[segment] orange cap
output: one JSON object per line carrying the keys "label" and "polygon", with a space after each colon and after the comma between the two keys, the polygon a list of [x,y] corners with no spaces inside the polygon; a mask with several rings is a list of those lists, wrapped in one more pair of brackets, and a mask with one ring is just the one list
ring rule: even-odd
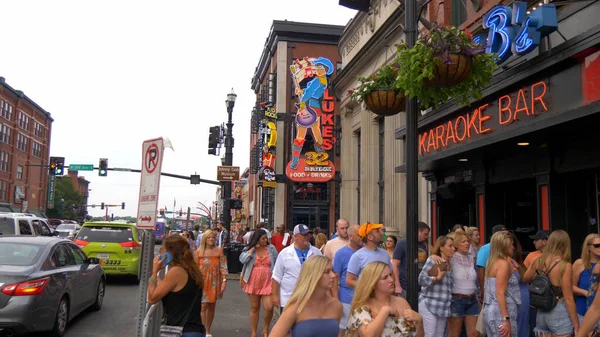
{"label": "orange cap", "polygon": [[372,230],[377,229],[384,227],[384,225],[382,224],[375,224],[367,222],[367,223],[362,224],[359,229],[359,235],[363,238],[365,238]]}

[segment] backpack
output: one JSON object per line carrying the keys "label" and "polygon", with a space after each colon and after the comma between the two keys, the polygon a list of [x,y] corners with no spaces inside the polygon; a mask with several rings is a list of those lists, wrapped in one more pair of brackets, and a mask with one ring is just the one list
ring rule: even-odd
{"label": "backpack", "polygon": [[555,288],[552,284],[548,275],[552,270],[560,261],[557,261],[548,271],[539,273],[539,269],[530,283],[529,287],[530,301],[530,305],[542,311],[551,311],[556,305],[558,301],[558,297],[556,293]]}

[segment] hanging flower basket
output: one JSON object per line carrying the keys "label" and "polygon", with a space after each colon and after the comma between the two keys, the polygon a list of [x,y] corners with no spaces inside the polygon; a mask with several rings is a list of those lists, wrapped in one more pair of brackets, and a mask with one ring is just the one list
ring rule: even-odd
{"label": "hanging flower basket", "polygon": [[398,57],[395,63],[399,65],[399,69],[395,88],[402,88],[404,93],[410,98],[418,98],[422,110],[431,107],[438,109],[440,105],[452,100],[460,104],[469,105],[472,100],[478,100],[482,98],[482,90],[489,84],[494,72],[497,68],[495,61],[497,55],[485,53],[485,47],[473,41],[472,36],[468,31],[462,31],[455,27],[446,26],[437,27],[425,32],[411,49],[406,43],[398,44]]}
{"label": "hanging flower basket", "polygon": [[392,116],[404,110],[406,102],[404,94],[399,94],[397,90],[391,89],[378,89],[373,91],[365,97],[365,103],[369,111],[381,116]]}
{"label": "hanging flower basket", "polygon": [[472,56],[469,55],[452,53],[453,54],[448,54],[448,57],[438,56],[439,63],[434,67],[433,72],[434,77],[431,79],[425,79],[425,85],[436,88],[449,87],[457,85],[465,81],[471,73],[472,69]]}
{"label": "hanging flower basket", "polygon": [[404,110],[405,106],[405,98],[404,91],[398,88],[396,84],[398,69],[396,65],[383,65],[377,72],[366,78],[357,78],[360,83],[358,87],[348,91],[348,95],[355,101],[365,103],[369,111],[381,116],[392,116]]}

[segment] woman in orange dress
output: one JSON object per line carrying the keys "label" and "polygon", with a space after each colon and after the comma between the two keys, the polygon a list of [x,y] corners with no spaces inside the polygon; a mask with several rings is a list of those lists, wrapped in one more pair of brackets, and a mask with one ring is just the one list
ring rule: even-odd
{"label": "woman in orange dress", "polygon": [[204,233],[202,239],[200,247],[196,251],[196,259],[203,276],[204,284],[203,291],[201,315],[202,321],[206,328],[206,337],[213,337],[210,333],[211,326],[214,318],[217,299],[221,298],[226,288],[226,278],[228,271],[226,260],[223,249],[216,246],[216,232],[208,230]]}

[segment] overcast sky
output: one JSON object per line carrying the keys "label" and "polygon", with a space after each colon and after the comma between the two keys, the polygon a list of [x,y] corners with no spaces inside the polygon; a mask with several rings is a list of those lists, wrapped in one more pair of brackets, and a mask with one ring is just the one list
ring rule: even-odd
{"label": "overcast sky", "polygon": [[[141,148],[143,140],[162,136],[170,138],[175,151],[166,150],[162,171],[186,176],[197,172],[202,178],[214,180],[221,157],[207,155],[208,128],[226,121],[225,99],[232,86],[238,96],[234,111],[234,131],[235,144],[233,162],[243,170],[249,165],[249,120],[255,97],[249,83],[257,65],[273,20],[284,20],[345,25],[356,12],[340,6],[337,0],[271,0],[119,1],[2,1],[2,21],[3,31],[0,49],[0,73],[13,88],[21,90],[54,117],[50,155],[66,157],[66,164],[97,164],[100,157],[107,157],[110,167],[141,168]],[[140,174],[109,171],[108,177],[101,177],[95,172],[79,172],[91,182],[89,203],[126,204],[126,209],[110,209],[115,216],[137,215]],[[196,207],[198,201],[209,203],[215,199],[216,186],[206,184],[192,185],[186,180],[162,177],[159,206],[172,210],[176,198],[177,208]],[[92,216],[104,214],[99,208],[88,208]]]}

